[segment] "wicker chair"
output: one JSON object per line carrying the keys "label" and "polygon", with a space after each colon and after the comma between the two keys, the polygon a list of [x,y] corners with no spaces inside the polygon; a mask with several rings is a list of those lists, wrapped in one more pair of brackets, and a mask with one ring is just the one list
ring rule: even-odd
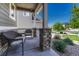
{"label": "wicker chair", "polygon": [[[24,47],[22,35],[14,31],[6,31],[8,32],[3,32],[3,36],[8,40],[8,47],[9,45],[6,55],[7,55],[10,47],[15,47],[20,44],[22,44],[22,55],[24,55]],[[19,37],[21,38],[18,38]]]}

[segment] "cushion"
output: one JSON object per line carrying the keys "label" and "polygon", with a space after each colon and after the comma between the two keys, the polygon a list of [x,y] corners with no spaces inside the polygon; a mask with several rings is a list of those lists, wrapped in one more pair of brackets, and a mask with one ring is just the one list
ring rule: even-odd
{"label": "cushion", "polygon": [[6,31],[8,32],[4,32],[3,35],[8,38],[11,39],[12,39],[16,38],[18,34],[16,33],[18,32],[12,31]]}

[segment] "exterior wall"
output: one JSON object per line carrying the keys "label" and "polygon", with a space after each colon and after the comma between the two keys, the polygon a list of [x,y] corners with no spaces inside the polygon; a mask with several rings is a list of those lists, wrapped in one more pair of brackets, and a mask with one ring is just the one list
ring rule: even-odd
{"label": "exterior wall", "polygon": [[43,24],[42,26],[43,22],[42,24],[43,20],[38,20],[40,21],[36,21],[36,28],[42,28]]}
{"label": "exterior wall", "polygon": [[29,12],[29,16],[23,16],[23,12],[25,12],[21,10],[17,10],[17,27],[22,28],[32,28],[33,27],[32,20],[32,13]]}
{"label": "exterior wall", "polygon": [[[10,5],[7,3],[0,3],[0,32],[2,29],[2,31],[6,30],[5,31],[8,29],[10,29],[11,26],[12,27],[16,27],[16,21],[15,21],[9,17],[10,13]],[[8,46],[8,44],[6,42],[2,47],[1,42],[2,42],[0,38],[0,55],[2,55],[6,50]],[[10,27],[8,28],[6,27]]]}
{"label": "exterior wall", "polygon": [[10,10],[9,11],[10,7],[9,9],[9,4],[7,3],[0,3],[0,26],[16,26],[16,22],[12,20],[9,16],[9,14]]}
{"label": "exterior wall", "polygon": [[[39,24],[36,20],[35,25],[34,27],[34,20],[32,20],[32,14],[33,13],[29,12],[29,16],[23,16],[24,11],[20,10],[17,10],[17,27],[22,28],[28,28],[26,29],[30,28],[28,29],[33,28],[42,28],[42,21],[38,21],[40,22]],[[26,12],[28,12],[27,10]]]}

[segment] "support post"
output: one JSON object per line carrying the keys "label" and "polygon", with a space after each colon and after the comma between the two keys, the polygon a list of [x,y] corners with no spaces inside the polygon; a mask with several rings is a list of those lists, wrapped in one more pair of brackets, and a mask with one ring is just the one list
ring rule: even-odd
{"label": "support post", "polygon": [[43,7],[44,9],[44,15],[43,24],[43,28],[48,28],[48,8],[47,3],[44,3]]}

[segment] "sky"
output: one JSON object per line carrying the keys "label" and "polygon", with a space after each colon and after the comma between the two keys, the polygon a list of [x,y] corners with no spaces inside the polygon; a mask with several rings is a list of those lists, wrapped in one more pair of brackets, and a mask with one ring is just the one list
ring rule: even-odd
{"label": "sky", "polygon": [[71,16],[72,11],[71,13],[73,5],[72,3],[49,3],[48,6],[48,25],[50,26],[55,23],[58,22],[65,23],[69,21]]}

